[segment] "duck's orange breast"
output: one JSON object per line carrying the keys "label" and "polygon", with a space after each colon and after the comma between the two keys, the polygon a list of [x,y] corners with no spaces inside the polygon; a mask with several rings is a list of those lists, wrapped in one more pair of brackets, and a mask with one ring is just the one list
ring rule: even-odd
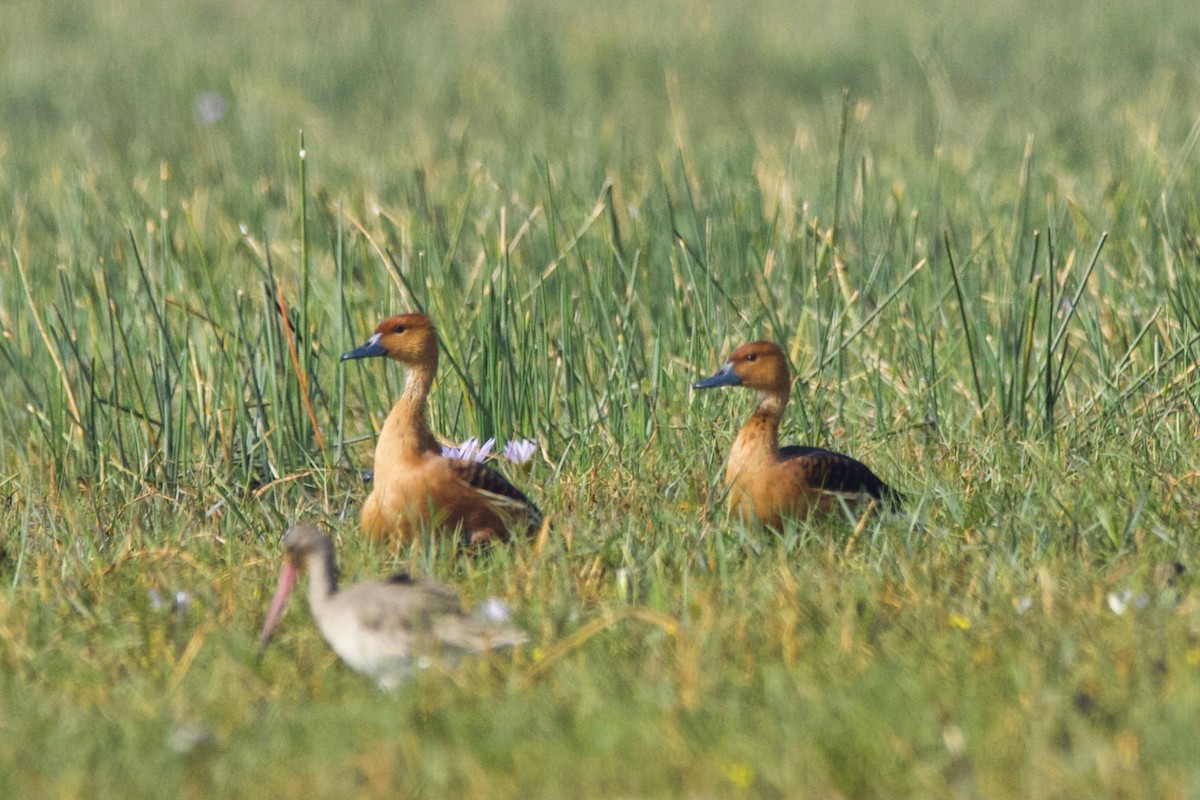
{"label": "duck's orange breast", "polygon": [[731,508],[744,519],[755,520],[769,527],[776,527],[786,518],[802,519],[815,512],[827,512],[838,506],[836,495],[826,492],[812,483],[801,464],[793,460],[772,460],[761,462],[758,468],[740,473],[729,489]]}
{"label": "duck's orange breast", "polygon": [[520,531],[532,524],[537,509],[497,472],[486,465],[438,456],[426,456],[376,476],[377,484],[363,507],[362,527],[373,538],[411,540],[423,529],[443,528],[460,530],[465,544],[508,539],[511,528]]}

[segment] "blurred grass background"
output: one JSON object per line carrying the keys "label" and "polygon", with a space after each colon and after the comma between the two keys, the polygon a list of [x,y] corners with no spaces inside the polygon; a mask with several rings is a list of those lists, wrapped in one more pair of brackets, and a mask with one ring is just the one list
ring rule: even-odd
{"label": "blurred grass background", "polygon": [[[1194,796],[1200,793],[1200,598],[1194,582],[1198,450],[1200,21],[1190,3],[1168,0],[1100,9],[1012,0],[967,10],[959,4],[514,2],[78,4],[13,1],[0,28],[0,354],[0,520],[0,724],[2,784],[33,795],[680,796]],[[530,472],[513,475],[554,518],[555,535],[543,552],[520,544],[468,562],[426,545],[389,556],[356,536],[362,469],[402,375],[388,364],[336,364],[384,315],[418,307],[435,316],[446,349],[431,415],[446,438],[537,436],[542,448]],[[300,518],[337,531],[347,574],[372,577],[398,565],[451,581],[471,603],[493,593],[512,601],[535,642],[517,653],[429,674],[391,698],[337,664],[298,605],[262,663],[253,654],[284,526]],[[751,337],[782,341],[799,375],[786,438],[848,450],[915,499],[907,514],[875,521],[855,540],[842,522],[798,524],[775,536],[726,519],[715,484],[731,437],[753,401],[735,392],[695,400],[688,386]]]}

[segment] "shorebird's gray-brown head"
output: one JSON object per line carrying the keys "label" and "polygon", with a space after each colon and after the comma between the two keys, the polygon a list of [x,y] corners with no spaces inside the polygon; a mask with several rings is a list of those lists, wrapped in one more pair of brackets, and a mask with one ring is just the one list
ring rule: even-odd
{"label": "shorebird's gray-brown head", "polygon": [[332,548],[332,543],[329,536],[314,526],[306,524],[297,524],[289,529],[283,537],[282,543],[287,559],[299,569],[303,569],[308,556],[315,554],[323,554]]}

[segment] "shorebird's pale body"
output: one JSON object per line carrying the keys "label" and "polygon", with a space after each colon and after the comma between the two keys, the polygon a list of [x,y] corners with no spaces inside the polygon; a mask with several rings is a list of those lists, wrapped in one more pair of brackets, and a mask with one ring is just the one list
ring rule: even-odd
{"label": "shorebird's pale body", "polygon": [[281,615],[300,572],[306,569],[309,573],[308,598],[311,612],[324,639],[341,659],[353,669],[376,680],[383,688],[392,688],[404,680],[414,669],[427,665],[434,657],[452,661],[464,655],[481,653],[489,649],[517,645],[527,640],[525,634],[505,621],[464,614],[456,592],[434,581],[399,575],[383,581],[362,582],[339,590],[332,543],[326,534],[307,524],[293,527],[284,538],[285,564],[263,628],[262,641],[264,648]]}

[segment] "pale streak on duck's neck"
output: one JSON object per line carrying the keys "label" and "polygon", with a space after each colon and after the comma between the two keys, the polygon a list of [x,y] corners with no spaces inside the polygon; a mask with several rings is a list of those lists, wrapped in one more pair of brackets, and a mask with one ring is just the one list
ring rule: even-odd
{"label": "pale streak on duck's neck", "polygon": [[735,441],[731,452],[730,467],[735,467],[735,461],[738,470],[749,461],[758,458],[773,456],[778,453],[778,433],[780,422],[788,401],[788,392],[759,392],[759,402],[755,410],[740,431]]}
{"label": "pale streak on duck's neck", "polygon": [[436,363],[431,365],[412,365],[407,367],[403,391],[387,417],[377,445],[375,463],[376,479],[391,466],[401,461],[417,459],[422,453],[441,452],[427,425],[426,418],[427,399],[436,369]]}
{"label": "pale streak on duck's neck", "polygon": [[306,566],[309,573],[307,594],[310,607],[314,612],[328,602],[337,591],[338,587],[337,570],[332,547],[310,551],[306,558]]}

